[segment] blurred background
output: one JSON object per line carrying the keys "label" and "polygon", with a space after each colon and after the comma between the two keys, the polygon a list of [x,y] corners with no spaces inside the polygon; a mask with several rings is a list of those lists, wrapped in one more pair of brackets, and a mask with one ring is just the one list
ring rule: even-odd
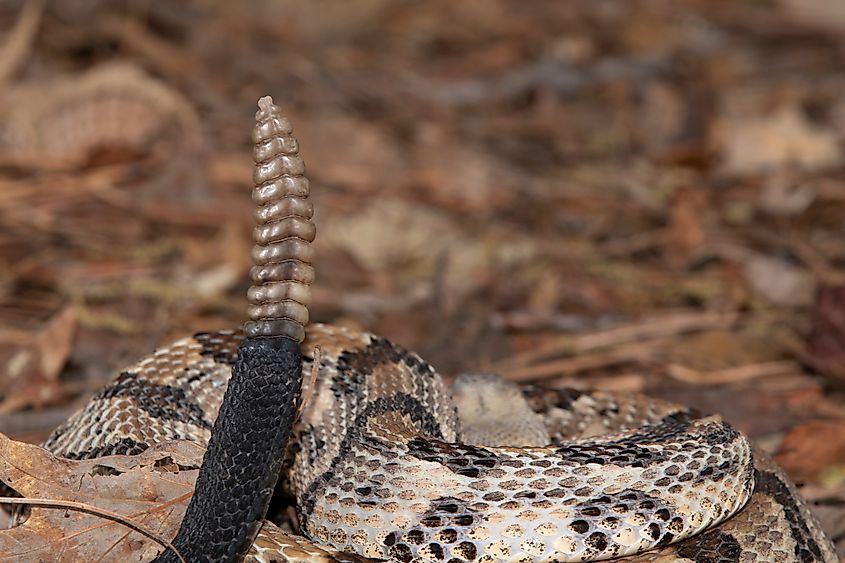
{"label": "blurred background", "polygon": [[24,2],[0,0],[0,430],[14,438],[38,442],[122,367],[175,337],[242,324],[251,231],[251,131],[257,98],[270,93],[291,119],[308,167],[317,213],[319,262],[312,319],[374,331],[420,353],[448,377],[464,371],[497,371],[517,381],[648,393],[724,414],[785,465],[845,554],[845,41],[845,5],[840,0],[674,1],[593,0],[576,2],[355,0],[351,1],[86,1]]}

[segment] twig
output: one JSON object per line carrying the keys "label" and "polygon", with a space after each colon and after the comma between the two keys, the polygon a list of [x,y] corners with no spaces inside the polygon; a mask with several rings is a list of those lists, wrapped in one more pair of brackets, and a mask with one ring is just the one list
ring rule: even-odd
{"label": "twig", "polygon": [[736,313],[706,311],[704,312],[683,312],[671,314],[581,335],[564,335],[537,349],[514,356],[493,366],[496,371],[504,371],[531,364],[548,357],[564,355],[573,356],[594,350],[622,344],[652,340],[674,336],[685,333],[727,327],[735,323],[738,317]]}
{"label": "twig", "polygon": [[621,364],[637,362],[645,362],[653,358],[658,348],[654,343],[639,343],[628,345],[608,352],[561,359],[526,367],[494,370],[510,381],[522,382],[532,380],[546,379],[558,376],[572,375],[579,372],[587,370],[605,368]]}
{"label": "twig", "polygon": [[791,361],[772,361],[735,367],[721,370],[707,371],[700,371],[682,365],[672,364],[668,366],[667,374],[677,380],[700,385],[710,385],[746,381],[759,378],[787,374],[792,374],[802,371],[797,362]]}
{"label": "twig", "polygon": [[0,50],[0,85],[4,84],[15,71],[20,63],[26,56],[30,49],[41,19],[44,4],[43,0],[30,0],[25,3],[12,30],[5,43]]}

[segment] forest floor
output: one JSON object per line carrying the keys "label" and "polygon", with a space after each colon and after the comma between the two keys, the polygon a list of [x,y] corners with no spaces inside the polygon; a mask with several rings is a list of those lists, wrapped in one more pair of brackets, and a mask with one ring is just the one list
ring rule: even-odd
{"label": "forest floor", "polygon": [[0,2],[0,392],[0,433],[37,443],[124,366],[175,337],[242,324],[251,233],[251,130],[257,98],[270,93],[291,119],[309,169],[318,227],[318,260],[312,319],[374,331],[414,350],[448,377],[467,371],[496,371],[516,381],[648,393],[723,415],[776,457],[798,484],[845,555],[845,35],[845,11],[837,0],[716,1],[488,2],[369,0],[330,2],[192,0],[183,2]]}

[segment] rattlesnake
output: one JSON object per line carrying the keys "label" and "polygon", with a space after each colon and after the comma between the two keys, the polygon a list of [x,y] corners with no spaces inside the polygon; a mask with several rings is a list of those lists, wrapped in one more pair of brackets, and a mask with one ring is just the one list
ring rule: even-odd
{"label": "rattlesnake", "polygon": [[[693,561],[698,563],[740,561],[836,561],[831,544],[781,471],[719,416],[700,416],[688,409],[645,397],[517,387],[488,374],[462,377],[451,390],[424,360],[381,337],[337,327],[309,325],[302,346],[302,374],[316,373],[315,379],[303,383],[308,400],[287,448],[283,481],[296,498],[300,536],[265,522],[258,535],[234,522],[235,535],[253,541],[248,557],[262,561],[359,561],[375,559],[406,561],[583,561],[622,557],[624,561]],[[288,344],[301,341],[307,318],[308,286],[313,278],[310,244],[314,235],[304,171],[290,127],[266,97],[257,112],[255,198],[259,205],[249,323],[245,330],[199,334],[163,349],[128,369],[50,436],[45,446],[56,454],[76,459],[141,452],[151,444],[173,439],[188,439],[220,446],[221,418],[232,418],[229,395],[240,372],[265,373],[248,365],[252,354],[282,354],[279,366],[297,357]],[[280,391],[286,439],[299,385],[298,380]],[[254,458],[237,454],[228,460],[250,472]],[[204,546],[191,546],[180,531],[181,544],[202,560]],[[276,467],[256,487],[265,492],[275,480]],[[192,517],[228,518],[189,510],[183,532]],[[193,499],[198,505],[209,491],[203,483]],[[265,500],[253,502],[252,514],[267,508]],[[259,409],[274,397],[255,395]],[[260,348],[270,341],[274,352]],[[284,373],[297,371],[284,364]]]}

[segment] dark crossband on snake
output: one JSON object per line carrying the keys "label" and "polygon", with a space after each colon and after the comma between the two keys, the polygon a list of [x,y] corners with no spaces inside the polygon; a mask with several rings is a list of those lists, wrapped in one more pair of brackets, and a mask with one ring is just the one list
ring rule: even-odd
{"label": "dark crossband on snake", "polygon": [[[154,444],[182,438],[207,447],[195,492],[174,545],[188,561],[323,561],[530,562],[619,560],[625,562],[836,562],[832,545],[782,470],[718,415],[704,416],[682,406],[641,396],[517,386],[488,373],[462,375],[450,388],[425,360],[379,336],[308,322],[314,231],[308,183],[293,130],[269,97],[260,99],[254,132],[256,226],[248,321],[243,330],[203,333],[173,343],[125,370],[48,438],[45,448],[66,458],[87,459],[116,454],[138,454]],[[263,519],[278,478],[296,502],[297,534]],[[162,551],[157,561],[178,561],[172,551]],[[297,420],[301,394],[308,398]]]}

